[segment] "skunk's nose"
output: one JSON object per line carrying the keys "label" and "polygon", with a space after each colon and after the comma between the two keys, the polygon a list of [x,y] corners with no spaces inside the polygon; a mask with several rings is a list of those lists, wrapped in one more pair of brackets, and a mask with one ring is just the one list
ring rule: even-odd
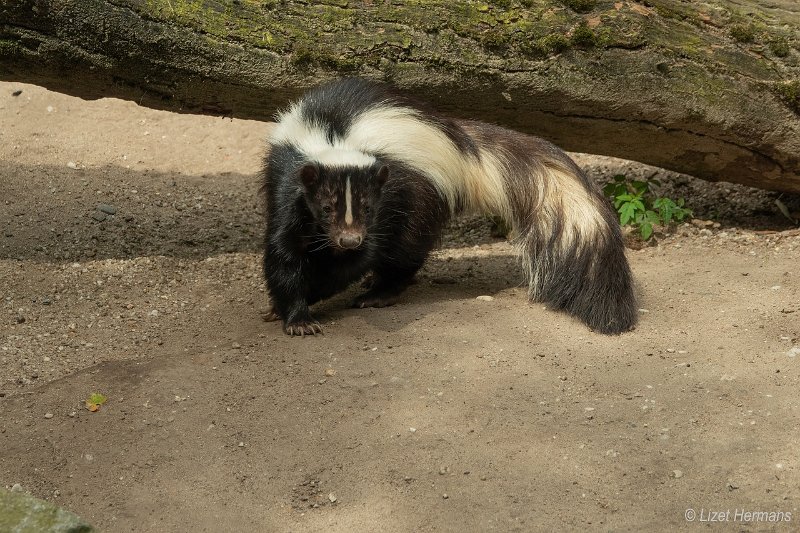
{"label": "skunk's nose", "polygon": [[354,233],[342,233],[338,239],[338,244],[341,248],[350,249],[354,249],[360,246],[363,240],[362,234]]}

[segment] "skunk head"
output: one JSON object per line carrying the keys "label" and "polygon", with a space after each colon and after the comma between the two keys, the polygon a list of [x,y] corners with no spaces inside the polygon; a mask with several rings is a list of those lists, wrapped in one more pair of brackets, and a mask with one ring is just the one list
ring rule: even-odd
{"label": "skunk head", "polygon": [[376,162],[368,166],[330,166],[314,162],[305,165],[301,168],[299,177],[304,189],[304,199],[319,228],[328,238],[335,248],[346,250],[357,249],[364,243],[376,214],[375,209],[380,198],[381,189],[389,177],[389,168]]}

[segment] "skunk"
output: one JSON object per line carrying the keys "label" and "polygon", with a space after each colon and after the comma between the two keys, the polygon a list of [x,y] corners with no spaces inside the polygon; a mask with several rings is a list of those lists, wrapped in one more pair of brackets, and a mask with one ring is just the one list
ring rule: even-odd
{"label": "skunk", "polygon": [[610,335],[633,329],[637,319],[636,299],[617,216],[599,190],[562,150],[542,139],[484,123],[443,117],[378,83],[350,77],[315,88],[280,114],[269,138],[269,152],[265,161],[266,222],[264,271],[273,310],[265,318],[283,321],[283,329],[289,336],[321,333],[321,325],[311,317],[309,306],[331,296],[368,274],[369,289],[354,300],[353,307],[380,307],[393,304],[413,278],[439,240],[443,228],[453,215],[475,211],[500,216],[513,228],[512,241],[519,252],[528,282],[529,299],[578,317],[592,329]]}

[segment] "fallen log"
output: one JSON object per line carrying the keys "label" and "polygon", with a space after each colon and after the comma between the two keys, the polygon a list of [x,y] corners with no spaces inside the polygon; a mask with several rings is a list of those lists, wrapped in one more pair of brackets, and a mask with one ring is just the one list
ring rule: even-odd
{"label": "fallen log", "polygon": [[346,0],[3,0],[0,6],[0,79],[29,82],[85,98],[120,97],[154,108],[267,120],[289,100],[316,83],[340,75],[359,75],[387,81],[453,115],[491,121],[548,138],[568,150],[602,154],[631,159],[708,179],[736,182],[772,190],[800,192],[800,7],[791,0],[682,1],[508,0],[489,2]]}

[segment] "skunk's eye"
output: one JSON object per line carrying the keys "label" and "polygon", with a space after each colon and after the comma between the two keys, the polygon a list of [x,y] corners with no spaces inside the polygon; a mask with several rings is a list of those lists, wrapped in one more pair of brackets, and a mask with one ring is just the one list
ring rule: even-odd
{"label": "skunk's eye", "polygon": [[329,205],[326,205],[322,206],[322,212],[327,215],[331,213],[332,209],[333,208]]}

